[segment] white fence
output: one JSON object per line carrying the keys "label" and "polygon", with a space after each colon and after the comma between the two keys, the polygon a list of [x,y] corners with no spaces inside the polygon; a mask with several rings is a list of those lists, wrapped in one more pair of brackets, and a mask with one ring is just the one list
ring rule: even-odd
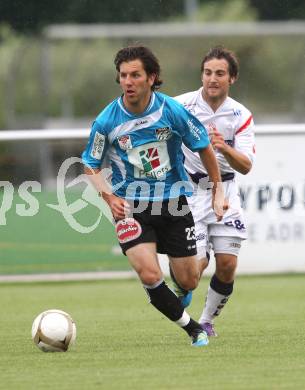
{"label": "white fence", "polygon": [[[250,174],[245,176],[239,175],[238,179],[243,200],[248,228],[249,238],[243,245],[240,256],[239,267],[239,273],[300,272],[305,272],[305,124],[287,124],[283,125],[256,125],[256,147],[257,155],[254,167]],[[9,141],[16,142],[24,140],[80,139],[89,137],[89,129],[57,129],[55,130],[32,130],[0,131],[0,141]],[[166,269],[166,261],[164,260],[161,265]],[[213,271],[212,264],[209,272]]]}

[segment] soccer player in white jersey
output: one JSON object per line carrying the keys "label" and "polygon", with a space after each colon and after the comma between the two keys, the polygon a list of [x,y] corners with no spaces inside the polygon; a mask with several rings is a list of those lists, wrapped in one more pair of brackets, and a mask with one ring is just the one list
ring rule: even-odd
{"label": "soccer player in white jersey", "polygon": [[[202,60],[201,69],[202,86],[199,90],[183,94],[175,98],[190,112],[197,117],[208,130],[211,142],[216,154],[221,173],[225,194],[229,207],[221,221],[217,222],[211,208],[211,191],[204,189],[207,172],[200,162],[199,155],[183,145],[185,157],[185,167],[197,189],[189,200],[189,204],[193,215],[196,231],[197,248],[201,274],[208,264],[209,248],[213,249],[216,261],[216,270],[211,279],[207,294],[204,308],[199,321],[202,327],[209,336],[216,336],[214,325],[214,318],[219,315],[233,291],[233,286],[238,256],[242,241],[247,237],[245,224],[235,176],[235,171],[246,175],[251,169],[255,154],[254,133],[254,125],[251,112],[244,106],[235,100],[228,96],[231,85],[237,80],[239,69],[238,61],[234,53],[220,46],[211,49]],[[174,283],[176,275],[176,289],[185,307],[190,303],[191,293],[179,288],[179,277],[173,272]]]}
{"label": "soccer player in white jersey", "polygon": [[[220,220],[224,201],[223,195],[220,191],[218,212],[216,186],[221,180],[217,162],[205,128],[197,119],[172,98],[155,91],[162,83],[159,77],[160,71],[158,60],[148,48],[141,46],[132,46],[121,49],[115,57],[117,79],[124,94],[113,101],[99,114],[93,124],[88,144],[82,156],[86,166],[85,171],[110,208],[116,223],[116,233],[122,250],[137,273],[148,295],[153,306],[187,332],[191,338],[193,346],[203,346],[208,344],[207,334],[202,329],[199,323],[190,318],[177,296],[171,291],[165,282],[158,261],[157,252],[168,254],[174,271],[178,276],[185,289],[194,289],[200,281],[196,259],[196,241],[193,217],[188,207],[187,198],[193,191],[183,165],[182,141],[192,150],[198,152],[215,186],[211,200],[216,211],[215,218]],[[108,191],[100,175],[102,165],[106,157],[112,169],[111,191]]]}

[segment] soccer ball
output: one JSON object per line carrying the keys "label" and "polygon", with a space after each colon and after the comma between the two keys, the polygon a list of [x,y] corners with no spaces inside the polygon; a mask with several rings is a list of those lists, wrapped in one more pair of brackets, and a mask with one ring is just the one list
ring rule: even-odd
{"label": "soccer ball", "polygon": [[54,309],[41,312],[35,319],[32,326],[32,339],[39,349],[45,352],[63,352],[67,351],[69,346],[75,341],[76,335],[76,327],[74,322],[70,315],[63,311]]}

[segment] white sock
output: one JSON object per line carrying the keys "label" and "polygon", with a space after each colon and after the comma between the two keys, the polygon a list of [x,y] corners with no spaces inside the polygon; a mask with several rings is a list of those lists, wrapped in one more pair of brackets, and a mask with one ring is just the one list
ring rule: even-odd
{"label": "white sock", "polygon": [[178,325],[178,326],[183,327],[187,325],[190,321],[190,317],[188,313],[185,311],[184,310],[182,317],[178,320],[174,322]]}
{"label": "white sock", "polygon": [[214,318],[219,315],[222,309],[228,300],[229,296],[223,295],[219,293],[218,293],[209,286],[206,298],[206,301],[204,309],[199,320],[199,323],[210,322],[208,323],[213,323]]}

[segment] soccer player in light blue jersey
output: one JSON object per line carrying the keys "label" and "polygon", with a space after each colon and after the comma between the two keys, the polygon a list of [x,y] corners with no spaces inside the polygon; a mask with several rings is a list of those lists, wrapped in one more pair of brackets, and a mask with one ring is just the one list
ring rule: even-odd
{"label": "soccer player in light blue jersey", "polygon": [[[187,197],[191,195],[192,189],[183,165],[182,142],[191,150],[198,152],[213,184],[213,204],[217,218],[221,219],[224,201],[221,189],[221,180],[215,156],[205,129],[197,119],[172,98],[155,91],[161,84],[159,61],[148,48],[141,46],[130,46],[120,50],[115,57],[117,79],[124,93],[107,106],[97,117],[93,124],[89,142],[82,156],[86,173],[110,208],[114,217],[117,236],[122,250],[137,273],[146,291],[153,306],[187,332],[191,338],[193,347],[207,345],[208,337],[197,322],[192,319],[184,309],[179,299],[168,287],[164,280],[158,261],[157,252],[167,254],[170,260],[172,269],[179,278],[180,285],[187,290],[195,289],[199,281],[198,265],[196,261],[196,241],[193,218],[188,206]],[[107,186],[101,175],[102,164],[110,166],[112,171],[111,190],[107,190]]]}

